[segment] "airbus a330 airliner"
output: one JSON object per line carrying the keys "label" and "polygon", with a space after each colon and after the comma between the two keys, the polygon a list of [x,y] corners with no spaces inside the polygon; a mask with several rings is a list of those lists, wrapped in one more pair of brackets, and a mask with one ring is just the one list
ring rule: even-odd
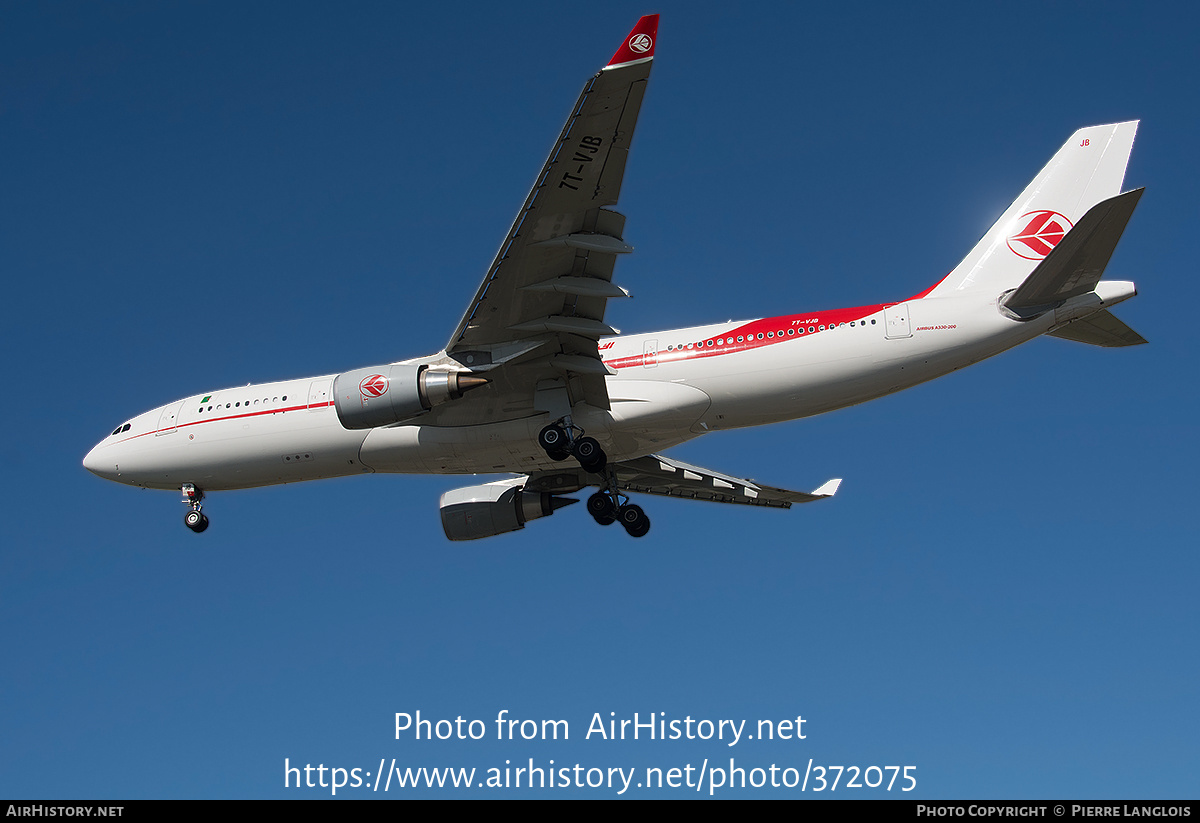
{"label": "airbus a330 airliner", "polygon": [[615,211],[631,140],[654,56],[658,15],[642,17],[605,67],[589,80],[459,325],[438,354],[313,378],[202,392],[125,421],[86,455],[83,466],[101,477],[144,488],[182,490],[188,528],[203,532],[209,521],[200,509],[204,493],[365,473],[511,473],[514,477],[446,492],[439,503],[445,534],[454,541],[511,532],[576,500],[562,496],[597,486],[586,507],[602,526],[620,522],[632,537],[646,535],[651,521],[628,492],[784,508],[833,496],[841,480],[831,480],[810,493],[792,492],[681,463],[658,453],[708,432],[803,418],[877,398],[954,371],[1044,334],[1102,346],[1132,346],[1146,341],[1110,313],[1110,307],[1136,294],[1134,283],[1100,279],[1143,190],[1120,193],[1137,122],[1089,127],[1076,131],[949,276],[908,300],[619,337],[603,320],[607,302],[629,294],[611,280],[617,258],[633,250],[623,239],[625,218]]}

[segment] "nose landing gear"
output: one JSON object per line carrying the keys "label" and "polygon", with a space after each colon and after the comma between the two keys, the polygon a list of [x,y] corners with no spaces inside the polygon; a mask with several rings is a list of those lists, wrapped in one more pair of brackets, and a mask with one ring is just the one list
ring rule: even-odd
{"label": "nose landing gear", "polygon": [[208,528],[209,520],[201,511],[201,501],[204,495],[202,491],[198,489],[191,483],[181,485],[181,490],[183,497],[183,502],[189,504],[190,508],[184,519],[185,526],[194,532],[201,533]]}

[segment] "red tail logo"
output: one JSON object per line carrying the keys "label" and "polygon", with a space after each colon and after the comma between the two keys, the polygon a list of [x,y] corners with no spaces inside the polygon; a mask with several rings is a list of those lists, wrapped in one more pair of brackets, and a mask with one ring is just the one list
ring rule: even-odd
{"label": "red tail logo", "polygon": [[1025,224],[1022,229],[1007,238],[1008,247],[1020,257],[1031,260],[1042,260],[1056,246],[1073,226],[1072,222],[1062,214],[1049,210],[1038,210],[1024,215],[1019,219]]}

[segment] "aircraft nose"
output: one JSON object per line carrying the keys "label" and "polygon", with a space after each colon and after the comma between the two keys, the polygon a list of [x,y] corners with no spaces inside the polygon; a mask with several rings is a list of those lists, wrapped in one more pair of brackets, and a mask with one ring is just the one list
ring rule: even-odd
{"label": "aircraft nose", "polygon": [[116,479],[118,474],[116,464],[102,454],[105,446],[102,442],[89,451],[82,461],[84,468],[98,476],[107,479]]}

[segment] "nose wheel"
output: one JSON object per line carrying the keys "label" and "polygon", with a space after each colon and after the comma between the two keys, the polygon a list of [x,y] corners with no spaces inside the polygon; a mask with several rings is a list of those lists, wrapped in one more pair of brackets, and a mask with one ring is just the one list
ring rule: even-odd
{"label": "nose wheel", "polygon": [[197,533],[203,532],[209,525],[208,517],[199,511],[189,511],[185,516],[184,521],[186,526],[193,531]]}
{"label": "nose wheel", "polygon": [[183,484],[181,490],[183,497],[183,502],[189,505],[190,509],[185,515],[184,522],[189,529],[196,533],[201,533],[208,528],[209,520],[201,511],[201,501],[204,495],[202,491],[198,489],[192,484]]}

